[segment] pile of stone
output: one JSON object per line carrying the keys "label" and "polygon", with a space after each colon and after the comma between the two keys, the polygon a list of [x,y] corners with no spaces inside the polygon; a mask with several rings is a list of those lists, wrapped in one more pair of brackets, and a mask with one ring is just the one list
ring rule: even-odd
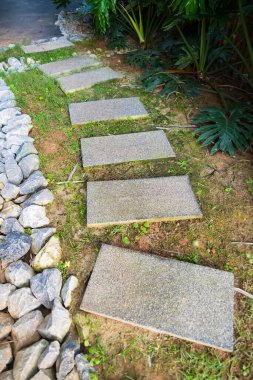
{"label": "pile of stone", "polygon": [[0,62],[0,72],[2,72],[6,74],[8,74],[12,72],[18,72],[18,73],[26,71],[26,70],[37,66],[36,62],[31,58],[29,57],[25,59],[24,57],[21,57],[20,60],[14,57],[10,57],[7,62]]}
{"label": "pile of stone", "polygon": [[[76,277],[70,276],[62,288],[62,277],[60,271],[56,268],[46,269],[37,275],[27,263],[20,260],[9,265],[5,271],[6,283],[0,284],[0,372],[5,371],[0,375],[0,379],[13,379],[17,380],[34,379],[52,380],[56,378],[60,380],[67,379],[79,379],[78,372],[81,379],[85,368],[90,370],[81,353],[80,346],[78,342],[70,331],[71,325],[71,318],[68,310],[71,300],[71,294],[78,284]],[[13,369],[8,370],[9,366]]]}
{"label": "pile of stone", "polygon": [[67,309],[70,305],[73,291],[78,285],[77,278],[71,275],[62,288],[62,276],[57,267],[61,258],[61,248],[59,239],[55,234],[56,230],[49,225],[49,220],[46,215],[45,206],[52,202],[54,196],[47,187],[47,181],[39,170],[39,160],[32,138],[28,136],[32,126],[30,117],[21,113],[20,109],[16,106],[14,96],[4,81],[0,78],[0,380],[16,380],[89,379],[89,363],[84,360],[80,350],[80,346],[71,331],[71,317]]}

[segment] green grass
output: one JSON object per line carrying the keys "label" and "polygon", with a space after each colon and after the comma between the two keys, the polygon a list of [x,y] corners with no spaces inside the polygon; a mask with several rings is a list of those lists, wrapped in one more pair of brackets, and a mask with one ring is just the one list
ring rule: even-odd
{"label": "green grass", "polygon": [[16,45],[15,47],[6,51],[0,52],[0,61],[7,61],[9,57],[15,57],[20,59],[21,57],[28,58],[28,57],[32,58],[37,62],[41,63],[45,63],[57,60],[59,60],[71,57],[75,51],[76,50],[72,47],[62,49],[58,49],[54,51],[49,52],[35,53],[31,53],[27,54],[23,52],[23,51],[19,45]]}
{"label": "green grass", "polygon": [[[253,274],[252,263],[248,252],[240,251],[240,247],[229,244],[233,236],[249,236],[251,221],[250,195],[252,191],[252,173],[248,172],[247,162],[234,160],[230,161],[238,181],[231,186],[223,183],[224,172],[205,175],[207,165],[214,167],[222,161],[208,155],[207,150],[201,149],[189,130],[172,130],[166,133],[177,155],[176,159],[150,162],[119,164],[112,167],[102,167],[83,171],[80,162],[80,139],[84,137],[152,130],[157,126],[167,126],[177,118],[178,112],[188,113],[193,106],[188,100],[180,97],[172,101],[147,93],[135,83],[122,87],[122,81],[100,84],[89,90],[67,96],[62,92],[54,79],[46,77],[37,69],[33,69],[28,72],[10,75],[6,80],[15,94],[18,106],[32,117],[34,128],[32,133],[40,156],[41,168],[47,178],[55,196],[55,201],[48,210],[52,221],[57,224],[57,231],[62,241],[63,257],[59,267],[65,278],[71,273],[77,275],[81,284],[85,283],[93,267],[101,243],[115,244],[142,250],[144,246],[147,251],[165,256],[222,269],[232,270],[243,288],[250,291],[251,285],[249,280]],[[129,379],[153,379],[158,374],[168,378],[190,380],[243,379],[250,380],[253,359],[252,344],[253,302],[238,295],[236,318],[236,348],[233,354],[225,354],[213,349],[198,346],[169,337],[148,333],[143,330],[131,328],[119,323],[106,321],[91,315],[88,319],[77,312],[84,287],[80,284],[80,293],[72,307],[79,333],[82,339],[86,341],[86,353],[91,361],[98,362],[99,378],[108,380]],[[165,223],[116,226],[95,230],[86,228],[86,181],[166,176],[188,174],[203,211],[204,219],[200,220]],[[93,123],[73,128],[70,123],[68,112],[68,102],[91,100],[124,96],[139,96],[150,113],[150,118],[139,120],[129,120],[118,122]],[[65,58],[73,53],[73,49],[62,49],[58,51],[34,55],[42,62]],[[73,179],[85,181],[83,184],[56,185],[56,182],[66,180],[77,161],[79,164]],[[18,47],[5,53],[4,57],[24,55]],[[164,116],[163,109],[171,109]],[[110,337],[106,331],[111,328]],[[56,149],[50,152],[49,147]],[[231,187],[233,191],[225,191]]]}

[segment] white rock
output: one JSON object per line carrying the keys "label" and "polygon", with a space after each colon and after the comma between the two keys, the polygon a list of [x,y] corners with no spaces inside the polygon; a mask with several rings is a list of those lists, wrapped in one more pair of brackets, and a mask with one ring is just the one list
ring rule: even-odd
{"label": "white rock", "polygon": [[17,351],[34,343],[40,340],[40,336],[37,330],[39,326],[42,322],[44,318],[40,310],[35,310],[26,314],[16,321],[12,328],[12,338],[14,341],[15,350]]}
{"label": "white rock", "polygon": [[48,189],[43,189],[34,194],[22,204],[22,207],[27,207],[33,204],[44,206],[52,202],[54,198],[52,192]]}
{"label": "white rock", "polygon": [[42,352],[44,351],[48,344],[47,340],[41,339],[40,341],[28,347],[21,350],[17,353],[14,361],[14,365],[13,372],[15,380],[29,380],[36,374],[37,370],[37,366],[38,360]]}
{"label": "white rock", "polygon": [[53,374],[52,373],[48,373],[44,370],[40,370],[37,374],[32,377],[31,380],[54,380]]}
{"label": "white rock", "polygon": [[56,233],[56,229],[52,227],[45,227],[47,228],[33,229],[31,236],[32,243],[31,248],[31,250],[33,254],[37,254],[43,247],[50,237]]}
{"label": "white rock", "polygon": [[0,374],[7,366],[7,365],[11,363],[13,359],[11,347],[9,342],[5,341],[2,341],[0,345]]}
{"label": "white rock", "polygon": [[71,275],[67,280],[62,288],[61,295],[62,301],[63,299],[63,303],[66,308],[70,306],[72,299],[72,293],[78,286],[78,280],[76,276]]}
{"label": "white rock", "polygon": [[16,104],[15,100],[8,100],[10,101],[1,102],[0,105],[0,111],[8,108],[13,108],[17,105]]}
{"label": "white rock", "polygon": [[60,345],[58,341],[54,341],[50,343],[50,344],[46,349],[41,355],[38,362],[38,368],[41,369],[47,369],[53,367],[60,353]]}
{"label": "white rock", "polygon": [[20,188],[17,186],[13,184],[8,182],[5,186],[1,192],[2,197],[7,201],[9,201],[16,198],[18,195],[20,191]]}
{"label": "white rock", "polygon": [[12,100],[14,99],[14,95],[11,91],[7,90],[0,90],[0,102],[2,102]]}
{"label": "white rock", "polygon": [[58,237],[52,236],[48,242],[46,244],[39,252],[35,257],[32,265],[35,271],[40,271],[47,268],[57,267],[60,261],[62,252],[61,249],[60,242]]}
{"label": "white rock", "polygon": [[32,173],[30,177],[23,182],[20,186],[20,193],[21,195],[25,195],[33,193],[38,190],[48,185],[48,183],[45,178],[40,171],[34,171],[36,172]]}
{"label": "white rock", "polygon": [[29,132],[31,128],[29,125],[23,125],[12,128],[7,134],[6,132],[6,139],[11,139],[12,137],[17,135],[22,136],[28,136]]}
{"label": "white rock", "polygon": [[16,116],[9,119],[7,126],[3,128],[3,132],[7,133],[8,132],[13,128],[18,127],[22,125],[31,125],[31,119],[29,115],[25,114],[17,115]]}
{"label": "white rock", "polygon": [[19,114],[22,113],[15,108],[7,108],[1,111],[0,112],[0,124],[6,125],[8,121],[12,118],[17,115],[21,115]]}
{"label": "white rock", "polygon": [[16,287],[11,284],[0,284],[0,310],[5,310],[3,309],[7,308],[8,303],[8,299],[12,292],[13,293],[16,289]]}
{"label": "white rock", "polygon": [[49,268],[51,269],[46,269],[42,272],[32,277],[30,283],[30,287],[33,294],[40,302],[44,306],[49,309],[51,309],[53,302],[55,298],[59,298],[62,285],[62,279],[61,272],[56,268]]}
{"label": "white rock", "polygon": [[32,65],[35,64],[35,60],[29,57],[27,59],[27,63],[28,65]]}
{"label": "white rock", "polygon": [[28,178],[33,172],[39,169],[39,160],[38,155],[34,154],[30,154],[20,160],[19,165],[23,173],[24,178]]}
{"label": "white rock", "polygon": [[45,226],[49,224],[49,220],[46,216],[46,212],[44,207],[36,205],[32,205],[23,209],[20,216],[19,221],[21,225],[25,228],[37,228]]}
{"label": "white rock", "polygon": [[5,162],[5,171],[9,182],[13,184],[18,185],[22,182],[23,178],[23,174],[21,169],[13,158],[7,158]]}
{"label": "white rock", "polygon": [[44,321],[43,321],[38,330],[41,336],[47,339],[52,340],[57,340],[61,343],[69,331],[71,324],[71,319],[68,310],[63,307],[59,299],[55,299],[51,314],[45,317]]}
{"label": "white rock", "polygon": [[36,154],[38,153],[36,149],[33,144],[28,142],[21,145],[18,151],[17,150],[16,161],[18,162],[23,158],[31,154]]}
{"label": "white rock", "polygon": [[34,272],[32,268],[26,263],[21,260],[12,263],[6,268],[5,273],[5,277],[7,281],[8,282],[14,285],[18,288],[24,287],[25,286],[29,286],[30,281],[33,276],[34,276]]}
{"label": "white rock", "polygon": [[[12,329],[12,326],[14,322],[10,315],[7,313],[0,312],[0,340],[1,340],[7,337],[10,333]],[[1,380],[1,376],[0,374],[0,378]],[[1,343],[0,345],[1,347]]]}
{"label": "white rock", "polygon": [[21,288],[11,293],[8,299],[8,310],[11,316],[15,319],[17,319],[21,317],[27,313],[36,309],[41,305],[39,301],[33,296],[31,291],[30,288]]}
{"label": "white rock", "polygon": [[7,218],[5,219],[4,219],[1,225],[1,234],[2,232],[5,236],[6,235],[12,232],[23,233],[24,233],[24,229],[17,220],[16,218]]}
{"label": "white rock", "polygon": [[0,380],[15,380],[13,376],[13,372],[11,369],[10,371],[6,371],[1,373],[0,376]]}
{"label": "white rock", "polygon": [[0,217],[4,219],[11,217],[16,218],[17,218],[20,216],[22,209],[20,206],[10,201],[6,202],[5,202],[2,210],[0,213]]}
{"label": "white rock", "polygon": [[11,148],[12,145],[16,145],[20,146],[25,143],[30,142],[31,144],[34,140],[34,139],[28,136],[18,135],[14,135],[16,136],[12,136],[6,140],[5,145],[5,147],[7,150]]}

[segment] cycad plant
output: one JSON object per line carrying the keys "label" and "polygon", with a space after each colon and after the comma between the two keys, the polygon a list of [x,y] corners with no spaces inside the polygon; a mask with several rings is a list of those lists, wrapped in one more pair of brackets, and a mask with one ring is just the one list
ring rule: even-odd
{"label": "cycad plant", "polygon": [[235,153],[235,149],[241,152],[245,151],[249,146],[253,137],[253,113],[248,105],[239,104],[229,108],[221,108],[211,107],[201,108],[199,114],[193,119],[193,123],[199,126],[193,133],[198,136],[198,141],[202,142],[202,146],[212,146],[210,153],[214,154],[218,151],[229,153],[232,157]]}

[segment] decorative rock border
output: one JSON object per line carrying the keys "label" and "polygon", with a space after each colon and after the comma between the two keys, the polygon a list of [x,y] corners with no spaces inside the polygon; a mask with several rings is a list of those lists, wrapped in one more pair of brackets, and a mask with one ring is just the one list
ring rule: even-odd
{"label": "decorative rock border", "polygon": [[[8,74],[12,72],[22,72],[28,69],[39,66],[37,65],[33,59],[29,57],[25,59],[24,57],[21,57],[19,61],[16,57],[10,57],[7,62],[2,61],[1,63],[0,61],[0,72],[2,72],[6,74]],[[0,87],[1,89],[1,85]]]}
{"label": "decorative rock border", "polygon": [[[46,215],[45,206],[53,201],[53,195],[50,190],[46,188],[48,184],[44,176],[39,170],[39,160],[32,138],[27,135],[32,128],[31,118],[27,115],[21,114],[20,108],[16,107],[14,95],[0,77],[0,212],[0,367],[0,380],[37,380],[90,379],[90,374],[92,370],[81,354],[80,345],[74,335],[70,331],[72,323],[68,308],[71,302],[71,293],[78,285],[78,279],[71,275],[62,287],[62,276],[57,266],[61,258],[61,248],[59,239],[55,234],[56,230],[49,225],[49,220]],[[31,266],[26,262],[30,256]]]}

